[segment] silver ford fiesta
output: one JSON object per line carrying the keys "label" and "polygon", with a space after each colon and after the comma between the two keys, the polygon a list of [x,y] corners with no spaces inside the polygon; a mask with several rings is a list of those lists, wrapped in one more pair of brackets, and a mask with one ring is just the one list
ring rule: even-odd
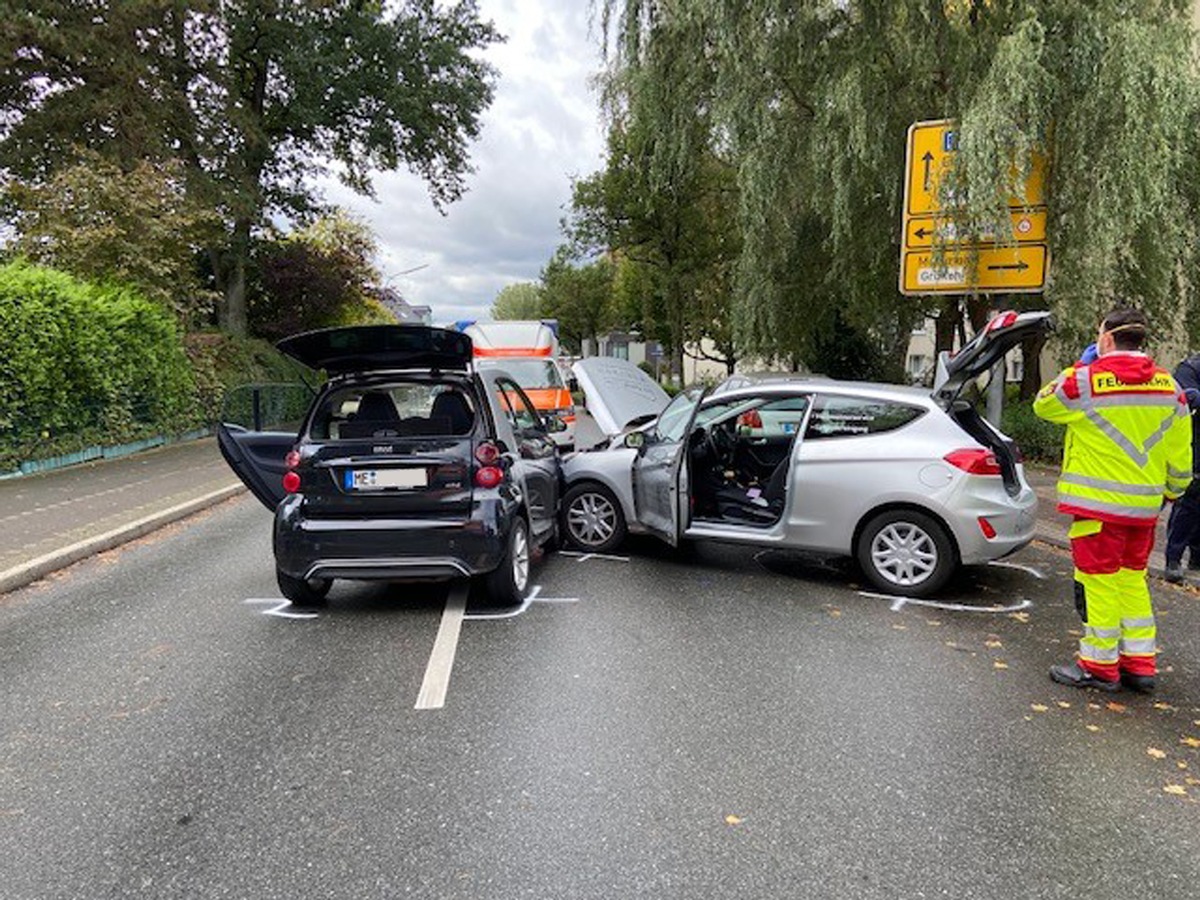
{"label": "silver ford fiesta", "polygon": [[960,396],[965,386],[990,369],[1023,340],[1051,330],[1048,312],[1001,314],[955,355],[942,361],[935,390],[792,376],[756,379],[738,376],[713,390],[689,389],[671,399],[645,374],[621,359],[591,358],[575,363],[575,374],[586,396],[590,422],[581,419],[576,442],[584,447],[591,427],[594,446],[565,458],[560,530],[567,544],[581,551],[606,552],[619,546],[628,532],[652,533],[673,545],[684,539],[706,539],[852,556],[875,587],[895,595],[924,596],[940,590],[960,564],[976,564],[1003,557],[1025,546],[1033,537],[1037,497],[1025,479],[1017,446]]}

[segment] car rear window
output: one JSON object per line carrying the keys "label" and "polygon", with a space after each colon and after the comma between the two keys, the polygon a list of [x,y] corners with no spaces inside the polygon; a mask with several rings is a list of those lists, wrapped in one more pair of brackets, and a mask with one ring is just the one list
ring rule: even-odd
{"label": "car rear window", "polygon": [[893,431],[919,418],[926,411],[921,407],[899,402],[855,397],[829,396],[819,396],[816,400],[805,434],[807,440],[870,435]]}
{"label": "car rear window", "polygon": [[476,413],[471,394],[459,385],[439,383],[398,383],[394,384],[348,387],[332,390],[325,396],[315,414],[309,430],[312,439],[329,440],[416,436],[468,435],[473,429]]}

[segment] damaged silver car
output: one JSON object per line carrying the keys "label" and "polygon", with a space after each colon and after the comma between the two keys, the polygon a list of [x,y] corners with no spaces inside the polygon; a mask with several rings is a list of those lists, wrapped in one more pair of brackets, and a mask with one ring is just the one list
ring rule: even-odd
{"label": "damaged silver car", "polygon": [[[943,366],[943,378],[934,390],[796,376],[755,379],[740,376],[709,392],[695,387],[670,398],[646,374],[622,360],[585,358],[574,366],[598,442],[564,459],[560,531],[567,545],[588,552],[609,552],[621,544],[628,532],[652,533],[673,545],[688,539],[706,539],[854,557],[873,586],[893,594],[922,597],[940,589],[960,565],[986,562],[1016,552],[1033,538],[1037,499],[1025,476],[1017,447],[961,396],[965,387],[998,363],[1017,344],[1052,327],[1048,312],[999,315]],[[589,424],[580,423],[577,440],[582,447]]]}

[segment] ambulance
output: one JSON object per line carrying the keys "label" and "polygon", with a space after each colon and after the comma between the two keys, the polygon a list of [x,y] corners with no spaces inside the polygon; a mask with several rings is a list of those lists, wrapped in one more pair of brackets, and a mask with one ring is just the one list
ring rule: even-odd
{"label": "ambulance", "polygon": [[570,390],[559,366],[559,347],[556,319],[543,320],[483,322],[471,320],[456,322],[454,327],[471,338],[474,349],[474,362],[477,369],[503,368],[522,388],[541,414],[559,416],[566,424],[567,430],[551,435],[562,449],[573,449],[575,442],[575,427],[576,415]]}

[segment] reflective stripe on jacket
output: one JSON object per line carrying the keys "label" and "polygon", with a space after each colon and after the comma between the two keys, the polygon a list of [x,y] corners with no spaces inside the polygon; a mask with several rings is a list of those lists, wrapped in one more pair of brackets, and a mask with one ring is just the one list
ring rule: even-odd
{"label": "reflective stripe on jacket", "polygon": [[1058,483],[1059,510],[1069,514],[1128,524],[1155,521],[1164,497],[1174,500],[1185,491],[1192,477],[1191,415],[1185,398],[1170,373],[1155,366],[1148,356],[1139,353],[1117,352],[1107,354],[1091,364],[1071,366],[1041,390],[1032,408],[1039,417],[1067,426],[1061,477]]}

